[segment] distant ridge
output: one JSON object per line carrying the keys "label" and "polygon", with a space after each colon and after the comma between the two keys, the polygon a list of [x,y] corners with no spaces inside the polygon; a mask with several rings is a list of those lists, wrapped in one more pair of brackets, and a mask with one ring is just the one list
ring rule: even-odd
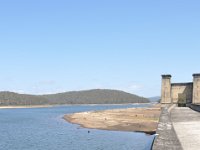
{"label": "distant ridge", "polygon": [[40,95],[36,95],[20,94],[12,92],[0,92],[0,104],[1,106],[18,105],[42,105],[71,104],[113,104],[134,103],[148,103],[149,101],[148,99],[132,94],[117,90],[99,89],[93,89],[95,90],[76,91],[60,93],[56,94]]}
{"label": "distant ridge", "polygon": [[148,99],[152,102],[159,102],[161,98],[160,96],[156,96],[154,97],[149,97]]}

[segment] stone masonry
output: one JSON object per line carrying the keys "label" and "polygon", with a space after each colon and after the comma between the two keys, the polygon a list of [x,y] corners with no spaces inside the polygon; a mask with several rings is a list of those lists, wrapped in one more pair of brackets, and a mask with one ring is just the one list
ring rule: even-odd
{"label": "stone masonry", "polygon": [[161,103],[164,104],[177,104],[180,98],[181,99],[182,97],[187,101],[184,103],[189,104],[191,103],[196,104],[200,104],[200,74],[193,74],[193,82],[183,83],[171,83],[171,75],[162,75],[162,82],[161,99]]}

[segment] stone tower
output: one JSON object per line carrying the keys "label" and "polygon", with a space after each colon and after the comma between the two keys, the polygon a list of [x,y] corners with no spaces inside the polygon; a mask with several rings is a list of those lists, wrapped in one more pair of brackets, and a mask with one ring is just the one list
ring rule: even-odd
{"label": "stone tower", "polygon": [[200,104],[200,74],[193,74],[193,99],[192,103],[195,104]]}
{"label": "stone tower", "polygon": [[166,104],[168,104],[172,102],[171,99],[171,75],[162,75],[162,83],[161,98],[161,103]]}

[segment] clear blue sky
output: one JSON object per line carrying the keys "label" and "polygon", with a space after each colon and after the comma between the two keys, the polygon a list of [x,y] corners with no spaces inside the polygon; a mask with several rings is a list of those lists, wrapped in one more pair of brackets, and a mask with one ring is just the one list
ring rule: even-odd
{"label": "clear blue sky", "polygon": [[33,94],[52,93],[75,90],[80,90],[98,88],[118,89],[148,97],[153,96],[160,95],[160,86],[161,74],[168,73],[173,75],[173,82],[192,81],[192,73],[200,72],[200,0],[138,0],[101,0],[99,1],[93,0],[2,0],[0,2],[0,90],[6,90]]}

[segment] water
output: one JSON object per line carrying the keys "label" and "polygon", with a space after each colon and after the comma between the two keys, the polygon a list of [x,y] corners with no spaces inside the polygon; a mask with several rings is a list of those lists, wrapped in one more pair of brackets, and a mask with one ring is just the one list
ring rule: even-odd
{"label": "water", "polygon": [[147,135],[143,133],[128,132],[112,131],[107,131],[101,130],[80,128],[78,125],[71,124],[62,119],[63,115],[69,113],[88,111],[95,110],[100,110],[120,108],[137,107],[145,107],[149,104],[142,104],[140,105],[111,105],[75,106],[64,106],[48,108],[14,109],[0,109],[0,150],[146,150],[150,149],[151,144],[153,140],[154,136]]}

